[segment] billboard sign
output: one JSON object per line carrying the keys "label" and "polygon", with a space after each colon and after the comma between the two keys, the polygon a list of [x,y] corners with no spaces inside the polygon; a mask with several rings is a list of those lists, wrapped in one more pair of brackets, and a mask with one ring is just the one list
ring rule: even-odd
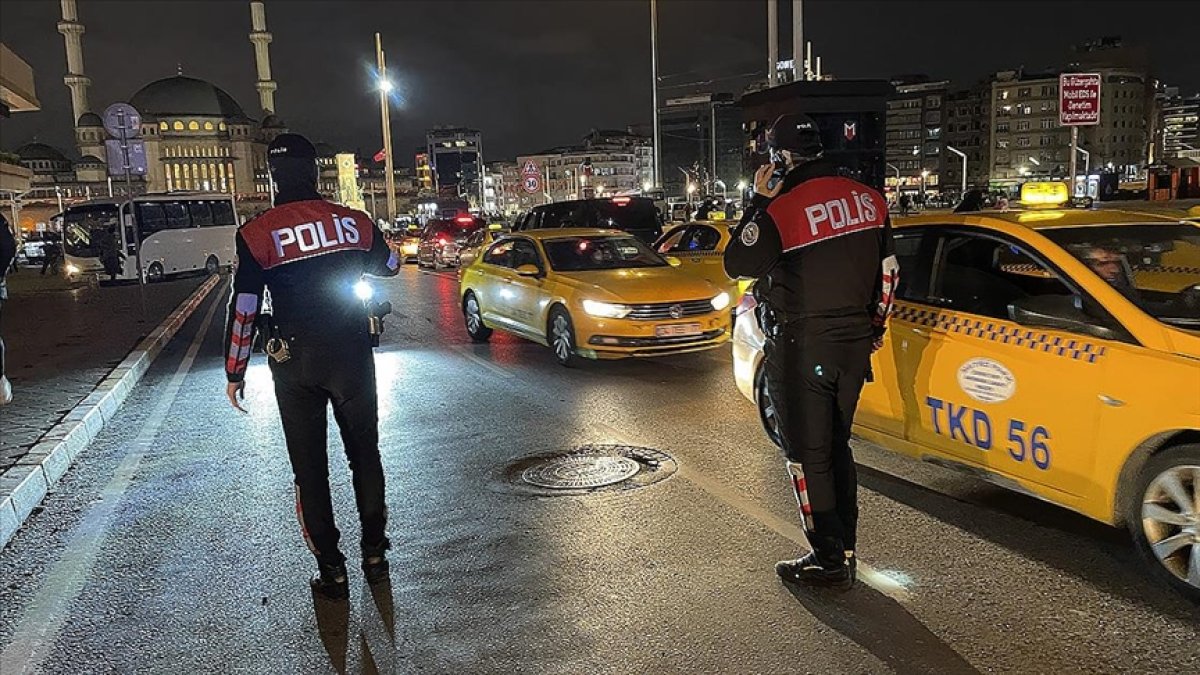
{"label": "billboard sign", "polygon": [[1100,97],[1101,75],[1097,73],[1064,73],[1060,75],[1059,92],[1059,112],[1060,124],[1064,126],[1075,126],[1096,125],[1100,124]]}

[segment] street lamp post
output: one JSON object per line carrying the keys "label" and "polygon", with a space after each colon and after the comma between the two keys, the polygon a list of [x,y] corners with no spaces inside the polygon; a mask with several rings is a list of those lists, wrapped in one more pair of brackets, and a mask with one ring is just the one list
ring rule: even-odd
{"label": "street lamp post", "polygon": [[658,62],[657,39],[657,0],[650,0],[651,24],[652,77],[653,133],[653,148],[654,154],[653,175],[655,186],[658,187],[662,185],[660,172],[661,156],[661,146],[658,95]]}
{"label": "street lamp post", "polygon": [[901,191],[901,176],[900,169],[895,165],[890,163],[886,163],[887,168],[889,168],[895,171],[896,177],[896,198],[898,203]]}
{"label": "street lamp post", "polygon": [[946,145],[947,150],[956,154],[961,158],[962,166],[962,171],[960,193],[960,199],[965,195],[967,187],[967,155],[961,151],[952,146]]}
{"label": "street lamp post", "polygon": [[[1077,147],[1078,152],[1084,155],[1085,164],[1084,171],[1084,196],[1087,196],[1087,187],[1089,182],[1090,170],[1090,151]],[[1071,189],[1073,196],[1077,191],[1077,181],[1074,175],[1072,178],[1073,183]]]}
{"label": "street lamp post", "polygon": [[922,203],[923,205],[925,200],[926,186],[926,180],[930,173],[928,169],[922,169],[920,176],[921,178],[921,185],[920,190]]}
{"label": "street lamp post", "polygon": [[380,32],[375,34],[378,74],[379,80],[378,84],[385,158],[385,178],[388,218],[388,228],[393,227],[396,221],[396,206],[395,183],[390,127],[389,108],[389,96],[392,86],[387,77],[384,53],[382,49]]}

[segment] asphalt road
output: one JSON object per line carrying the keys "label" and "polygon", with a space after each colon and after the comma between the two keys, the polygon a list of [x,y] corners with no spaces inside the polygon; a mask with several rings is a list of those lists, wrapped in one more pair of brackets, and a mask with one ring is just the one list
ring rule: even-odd
{"label": "asphalt road", "polygon": [[[372,594],[354,570],[349,603],[316,602],[305,584],[312,565],[295,523],[289,470],[267,369],[257,356],[248,377],[249,416],[233,413],[224,401],[220,335],[224,309],[212,300],[196,313],[120,411],[0,557],[0,672],[65,673],[358,673],[553,673],[1200,672],[1200,612],[1144,573],[1124,534],[1017,494],[861,446],[863,583],[848,594],[790,591],[775,579],[773,562],[800,552],[802,539],[782,462],[761,432],[754,409],[734,388],[728,350],[654,360],[590,363],[572,371],[557,366],[547,349],[498,333],[489,345],[471,345],[461,325],[454,276],[408,269],[382,285],[397,310],[377,357],[392,542],[392,584]],[[626,443],[668,452],[678,464],[672,476],[645,487],[577,496],[539,496],[513,482],[522,459],[588,443]],[[348,472],[336,441],[332,454],[335,505],[350,552],[358,530]]]}

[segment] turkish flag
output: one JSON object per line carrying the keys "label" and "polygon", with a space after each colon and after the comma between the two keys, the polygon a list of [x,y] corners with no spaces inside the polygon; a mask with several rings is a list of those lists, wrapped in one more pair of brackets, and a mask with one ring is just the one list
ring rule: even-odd
{"label": "turkish flag", "polygon": [[386,149],[382,149],[373,156],[373,160],[376,162],[383,162],[386,157]]}

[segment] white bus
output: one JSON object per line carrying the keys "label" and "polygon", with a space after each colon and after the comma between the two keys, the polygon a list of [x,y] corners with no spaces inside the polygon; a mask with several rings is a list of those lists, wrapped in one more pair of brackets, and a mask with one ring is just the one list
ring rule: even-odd
{"label": "white bus", "polygon": [[211,274],[234,264],[236,231],[239,224],[232,195],[216,193],[181,192],[135,196],[131,202],[124,198],[97,199],[71,206],[63,212],[64,248],[64,269],[69,277],[97,274],[107,277],[101,257],[104,249],[119,251],[120,273],[115,276],[119,279],[137,279],[136,247],[141,246],[141,263],[147,282],[157,282],[170,275],[203,270]]}

